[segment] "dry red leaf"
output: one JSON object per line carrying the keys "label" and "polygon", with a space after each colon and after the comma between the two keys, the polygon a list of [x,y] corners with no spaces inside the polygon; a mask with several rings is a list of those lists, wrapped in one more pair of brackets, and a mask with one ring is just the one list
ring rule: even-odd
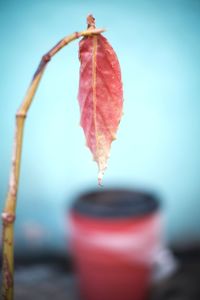
{"label": "dry red leaf", "polygon": [[106,38],[99,34],[87,37],[81,40],[79,45],[80,71],[80,77],[78,98],[81,112],[81,119],[80,123],[83,128],[86,138],[87,145],[93,154],[94,159],[97,163],[99,168],[98,180],[100,185],[105,170],[107,166],[107,161],[109,154],[112,141],[116,139],[116,133],[122,115],[123,97],[120,66],[116,54]]}

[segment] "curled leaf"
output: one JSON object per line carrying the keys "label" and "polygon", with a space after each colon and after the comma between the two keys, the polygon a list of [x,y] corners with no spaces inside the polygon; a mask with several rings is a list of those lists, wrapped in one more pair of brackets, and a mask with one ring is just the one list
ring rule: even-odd
{"label": "curled leaf", "polygon": [[85,134],[87,145],[91,151],[96,162],[97,162],[99,170],[98,178],[99,184],[101,184],[104,172],[107,166],[107,161],[109,154],[112,141],[116,139],[116,133],[122,114],[123,96],[120,67],[117,57],[113,49],[105,37],[100,34],[97,35],[89,36],[82,39],[79,44],[80,72],[80,77],[78,98],[81,112],[81,119],[80,123],[83,128]]}

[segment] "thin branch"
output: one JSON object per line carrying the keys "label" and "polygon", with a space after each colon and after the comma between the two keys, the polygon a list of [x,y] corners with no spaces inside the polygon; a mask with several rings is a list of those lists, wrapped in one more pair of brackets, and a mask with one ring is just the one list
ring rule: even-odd
{"label": "thin branch", "polygon": [[19,181],[19,177],[21,161],[21,157],[24,125],[26,116],[38,87],[39,84],[45,70],[46,66],[53,56],[65,46],[74,40],[83,37],[101,33],[105,31],[104,29],[97,29],[93,26],[88,26],[88,29],[84,31],[74,33],[64,38],[60,41],[48,52],[43,56],[31,82],[24,99],[19,109],[16,114],[16,125],[13,149],[13,153],[11,171],[9,183],[9,187],[4,209],[2,214],[3,232],[2,238],[3,238],[2,245],[3,243],[3,279],[2,292],[3,300],[13,300],[14,294],[14,276],[13,278],[14,270],[14,226],[16,207],[16,203]]}

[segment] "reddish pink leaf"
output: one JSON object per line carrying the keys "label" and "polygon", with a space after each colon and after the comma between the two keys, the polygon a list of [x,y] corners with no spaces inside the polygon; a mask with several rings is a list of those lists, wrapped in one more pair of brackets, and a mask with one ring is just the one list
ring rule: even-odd
{"label": "reddish pink leaf", "polygon": [[81,64],[80,69],[80,77],[78,98],[81,112],[81,126],[82,126],[86,137],[87,145],[90,149],[93,155],[94,159],[97,163],[99,168],[98,180],[100,185],[106,167],[112,141],[116,139],[116,133],[122,114],[123,97],[121,75],[119,63],[116,54],[106,39],[101,34],[83,38],[80,42],[79,56]]}

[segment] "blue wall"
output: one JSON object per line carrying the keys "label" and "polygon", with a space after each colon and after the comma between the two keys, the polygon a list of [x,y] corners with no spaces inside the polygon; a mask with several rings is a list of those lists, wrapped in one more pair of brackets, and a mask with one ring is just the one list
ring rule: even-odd
{"label": "blue wall", "polygon": [[[168,240],[173,242],[200,239],[200,137],[200,2],[193,0],[102,1],[72,1],[62,0],[6,1],[0,0],[1,61],[0,100],[0,208],[2,209],[7,188],[10,166],[14,127],[14,115],[22,100],[29,83],[41,57],[45,53],[62,37],[75,31],[84,29],[86,15],[91,12],[96,16],[97,26],[107,28],[106,36],[116,51],[121,64],[124,88],[124,115],[118,134],[118,140],[113,144],[108,168],[104,180],[104,186],[123,185],[134,187],[141,187],[157,191],[160,195],[164,203],[166,219],[166,232]],[[27,119],[25,131],[20,185],[18,199],[16,230],[17,244],[23,243],[24,247],[50,247],[61,250],[64,246],[64,214],[66,207],[71,203],[73,195],[97,184],[97,167],[93,161],[91,155],[86,147],[82,130],[79,126],[79,109],[77,99],[79,69],[78,52],[78,43],[74,42],[57,54],[48,67],[35,98]]]}

